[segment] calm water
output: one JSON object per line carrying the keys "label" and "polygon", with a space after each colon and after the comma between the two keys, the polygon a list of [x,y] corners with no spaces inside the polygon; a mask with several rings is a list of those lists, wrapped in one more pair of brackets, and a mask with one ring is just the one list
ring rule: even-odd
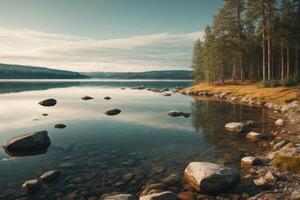
{"label": "calm water", "polygon": [[[46,154],[41,155],[11,158],[1,147],[0,154],[0,199],[13,199],[23,195],[19,188],[25,180],[37,178],[43,173],[50,170],[57,169],[62,170],[62,176],[53,183],[45,185],[32,199],[65,199],[67,195],[75,191],[85,197],[115,192],[139,193],[146,184],[156,183],[174,173],[180,177],[188,163],[192,161],[212,161],[232,166],[236,168],[242,155],[252,155],[261,150],[241,137],[229,134],[223,127],[226,122],[252,119],[257,123],[261,132],[268,132],[268,120],[262,109],[238,105],[234,105],[224,102],[210,100],[196,101],[190,97],[177,94],[167,97],[145,90],[131,90],[130,87],[141,85],[160,88],[190,85],[192,82],[172,81],[117,81],[67,82],[61,81],[41,82],[37,81],[27,82],[0,82],[0,139],[1,143],[14,136],[34,131],[47,130],[51,141],[51,145]],[[169,110],[179,110],[192,113],[190,118],[173,118],[166,115]],[[59,103],[53,107],[42,107],[37,102],[47,98],[55,98]],[[123,111],[117,116],[105,116],[104,111],[111,108],[118,108]],[[183,187],[181,181],[165,189],[178,190]],[[128,173],[133,173],[134,177],[127,182],[121,177]],[[68,126],[64,129],[54,129],[56,123],[63,123]],[[84,101],[80,99],[84,94],[96,98],[89,101]],[[109,101],[104,100],[104,96],[109,96],[113,99]],[[43,112],[50,115],[42,116]],[[125,86],[125,90],[120,89]]]}

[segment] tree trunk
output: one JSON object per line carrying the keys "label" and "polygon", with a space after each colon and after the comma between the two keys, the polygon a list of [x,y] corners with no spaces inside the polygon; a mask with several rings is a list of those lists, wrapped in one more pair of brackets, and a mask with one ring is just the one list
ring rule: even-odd
{"label": "tree trunk", "polygon": [[284,77],[284,53],[283,50],[284,52],[283,47],[283,42],[281,42],[281,81],[283,81]]}
{"label": "tree trunk", "polygon": [[241,80],[243,83],[244,79],[244,75],[243,64],[243,58],[242,53],[240,59],[241,65],[240,63],[241,69]]}
{"label": "tree trunk", "polygon": [[298,43],[296,40],[295,53],[295,74],[297,80],[298,78]]}
{"label": "tree trunk", "polygon": [[289,47],[287,47],[287,59],[286,57],[287,61],[287,78],[289,76],[290,72],[289,59]]}
{"label": "tree trunk", "polygon": [[234,62],[233,73],[233,79],[235,82],[236,78],[236,62]]}
{"label": "tree trunk", "polygon": [[266,79],[265,72],[265,41],[264,43],[265,39],[265,33],[263,33],[262,49],[262,55],[263,53],[262,60],[262,70],[263,80],[265,83],[265,77]]}
{"label": "tree trunk", "polygon": [[268,42],[267,40],[268,50],[268,59],[267,57],[268,63],[268,80],[272,79],[271,78],[271,8],[272,4],[271,6],[271,1],[268,1],[268,34],[267,38]]}
{"label": "tree trunk", "polygon": [[266,79],[265,72],[265,8],[264,1],[262,1],[262,10],[263,22],[262,33],[263,31],[262,45],[262,49],[263,53],[262,51],[263,56],[262,57],[262,61],[263,79],[264,83]]}

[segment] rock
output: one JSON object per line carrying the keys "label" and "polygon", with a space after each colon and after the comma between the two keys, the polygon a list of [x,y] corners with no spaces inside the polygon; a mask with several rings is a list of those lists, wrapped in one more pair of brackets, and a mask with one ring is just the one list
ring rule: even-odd
{"label": "rock", "polygon": [[300,186],[299,188],[294,190],[291,195],[291,199],[294,200],[300,200]]}
{"label": "rock", "polygon": [[255,124],[253,120],[246,120],[248,121],[244,122],[244,125],[249,128],[254,126]]}
{"label": "rock", "polygon": [[275,122],[276,125],[280,126],[284,126],[285,124],[284,120],[282,119],[277,119]]}
{"label": "rock", "polygon": [[172,110],[174,111],[170,111],[169,110],[168,115],[172,117],[177,117],[182,116],[186,118],[187,118],[191,115],[189,113],[181,112],[182,111],[178,111]]}
{"label": "rock", "polygon": [[85,96],[80,99],[85,100],[90,100],[94,98],[89,96],[85,95],[87,96]]}
{"label": "rock", "polygon": [[131,181],[134,177],[135,175],[132,173],[128,173],[123,175],[123,180],[127,182]]}
{"label": "rock", "polygon": [[263,177],[261,177],[257,179],[254,179],[253,181],[255,185],[262,189],[269,189],[276,181],[276,177],[270,172],[269,172]]}
{"label": "rock", "polygon": [[181,192],[177,194],[177,198],[180,200],[194,200],[195,198],[192,192],[190,191],[184,191],[186,192]]}
{"label": "rock", "polygon": [[180,178],[179,174],[174,173],[162,179],[161,182],[167,185],[173,185],[179,182],[180,182]]}
{"label": "rock", "polygon": [[132,88],[132,89],[139,90],[144,90],[145,88],[145,86],[141,85],[142,86],[137,86]]}
{"label": "rock", "polygon": [[142,192],[141,191],[140,197],[143,196],[155,193],[159,193],[163,191],[165,190],[163,189],[167,186],[165,184],[161,183],[154,183],[152,184],[151,184],[145,187]]}
{"label": "rock", "polygon": [[55,125],[54,126],[54,127],[59,129],[63,129],[67,126],[64,124],[57,124]]}
{"label": "rock", "polygon": [[259,159],[255,157],[251,156],[246,156],[248,157],[243,157],[241,160],[241,164],[244,165],[255,165],[259,164]]}
{"label": "rock", "polygon": [[272,161],[272,164],[277,167],[281,167],[285,170],[288,171],[297,172],[295,173],[300,172],[300,146],[291,146],[288,144],[283,147],[283,148],[276,152],[274,157]]}
{"label": "rock", "polygon": [[55,180],[56,179],[60,176],[61,172],[57,170],[52,170],[50,171],[49,171],[41,175],[41,177],[40,177],[42,181],[46,182],[50,182]]}
{"label": "rock", "polygon": [[225,127],[228,131],[233,132],[240,133],[238,132],[243,132],[244,130],[244,124],[240,122],[231,122],[226,124],[225,123]]}
{"label": "rock", "polygon": [[48,114],[47,113],[43,113],[42,116],[48,116]]}
{"label": "rock", "polygon": [[273,146],[273,149],[280,149],[281,148],[289,142],[285,140],[282,141],[277,143]]}
{"label": "rock", "polygon": [[122,112],[121,111],[120,109],[109,109],[111,110],[107,110],[105,113],[105,114],[110,116],[117,115]]}
{"label": "rock", "polygon": [[197,190],[198,192],[210,194],[215,194],[223,192],[233,187],[239,182],[240,178],[239,174],[231,168],[220,165],[214,163],[206,162],[191,162],[186,168],[184,173],[184,177],[187,183]]}
{"label": "rock", "polygon": [[190,117],[190,114],[188,113],[184,113],[183,111],[182,116],[186,118]]}
{"label": "rock", "polygon": [[137,198],[130,194],[118,194],[116,195],[110,195],[103,198],[103,200],[136,200]]}
{"label": "rock", "polygon": [[23,183],[22,187],[21,187],[24,192],[28,194],[32,194],[36,192],[40,187],[40,182],[36,179],[32,179],[34,180],[29,180],[24,183]]}
{"label": "rock", "polygon": [[54,99],[48,99],[44,100],[38,103],[43,106],[47,106],[47,107],[56,105],[57,101]]}
{"label": "rock", "polygon": [[107,96],[103,98],[106,100],[110,100],[112,98],[108,96]]}
{"label": "rock", "polygon": [[171,96],[173,94],[169,93],[164,93],[163,96]]}
{"label": "rock", "polygon": [[44,153],[46,152],[51,143],[47,131],[42,131],[38,132],[30,133],[14,137],[14,138],[10,139],[3,144],[3,147],[6,151],[8,153],[11,155],[16,155],[14,156],[23,155],[32,155]]}
{"label": "rock", "polygon": [[257,141],[266,139],[266,135],[261,134],[256,132],[249,132],[246,137],[248,139],[252,141]]}
{"label": "rock", "polygon": [[177,200],[176,194],[172,192],[168,191],[164,191],[164,192],[149,194],[151,195],[146,195],[139,198],[139,200]]}
{"label": "rock", "polygon": [[169,111],[168,114],[169,116],[174,117],[182,116],[183,113],[181,111],[177,111],[173,110],[171,111]]}

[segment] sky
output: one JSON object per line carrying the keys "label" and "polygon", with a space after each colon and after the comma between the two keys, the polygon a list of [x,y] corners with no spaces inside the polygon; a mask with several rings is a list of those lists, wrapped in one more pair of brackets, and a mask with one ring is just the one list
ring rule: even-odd
{"label": "sky", "polygon": [[198,38],[202,39],[205,26],[211,23],[214,15],[223,4],[222,0],[0,0],[0,63],[6,63],[38,66],[83,72],[98,71],[137,71],[189,69],[194,41]]}

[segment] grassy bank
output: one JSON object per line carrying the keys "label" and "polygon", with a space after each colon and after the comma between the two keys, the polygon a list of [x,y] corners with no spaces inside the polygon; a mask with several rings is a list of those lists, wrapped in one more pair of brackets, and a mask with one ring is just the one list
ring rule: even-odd
{"label": "grassy bank", "polygon": [[206,83],[200,83],[184,89],[185,92],[188,93],[192,91],[207,91],[215,93],[219,93],[224,92],[232,94],[235,96],[245,97],[262,102],[268,102],[275,103],[280,105],[291,102],[295,100],[300,100],[300,87],[265,87],[260,83],[255,83],[243,82],[245,83],[237,82],[226,82],[222,85],[210,85]]}

